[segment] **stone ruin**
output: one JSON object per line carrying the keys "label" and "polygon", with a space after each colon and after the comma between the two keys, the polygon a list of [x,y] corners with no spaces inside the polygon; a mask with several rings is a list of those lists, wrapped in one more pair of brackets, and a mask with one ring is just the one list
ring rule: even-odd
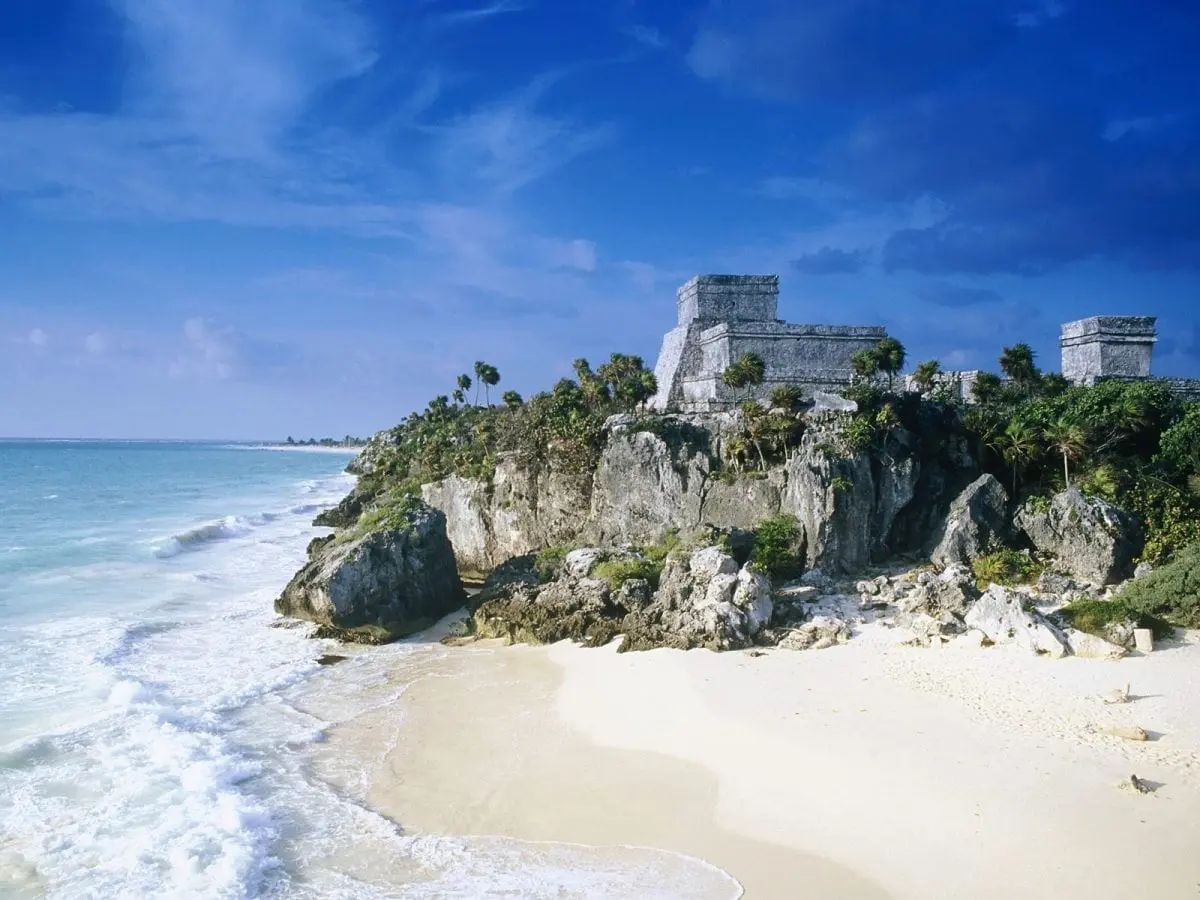
{"label": "stone ruin", "polygon": [[[887,334],[883,327],[792,324],[777,319],[778,275],[704,275],[691,278],[677,292],[678,324],[665,335],[655,371],[659,391],[649,403],[653,409],[699,412],[727,409],[749,398],[766,398],[776,386],[788,385],[800,387],[808,397],[815,391],[837,392],[851,383],[853,376],[851,357],[857,351],[873,347]],[[730,388],[722,382],[722,372],[745,353],[757,353],[765,362],[764,383],[752,390]]]}
{"label": "stone ruin", "polygon": [[1095,316],[1062,324],[1060,337],[1062,370],[1063,375],[1074,384],[1091,385],[1107,377],[1134,379],[1149,378],[1153,346],[1156,341],[1156,318],[1147,316]]}
{"label": "stone ruin", "polygon": [[1148,380],[1161,383],[1182,400],[1200,401],[1200,380],[1155,376],[1151,374],[1153,345],[1157,342],[1156,316],[1094,316],[1061,325],[1060,345],[1063,375],[1073,384],[1090,386],[1105,380]]}
{"label": "stone ruin", "polygon": [[[855,381],[851,360],[854,352],[874,347],[887,331],[880,326],[789,324],[777,318],[779,279],[778,275],[699,275],[682,285],[677,292],[678,324],[665,335],[655,370],[659,390],[648,405],[659,411],[706,412],[732,408],[747,399],[764,399],[776,386],[789,385],[801,388],[807,398],[815,391],[836,393]],[[1091,386],[1102,380],[1153,380],[1164,384],[1181,399],[1200,401],[1200,380],[1151,376],[1151,357],[1157,337],[1155,316],[1094,316],[1061,325],[1062,374],[1074,384]],[[752,389],[730,388],[721,379],[726,368],[747,352],[757,353],[765,362],[764,383]],[[966,402],[973,400],[972,386],[979,371],[943,372],[937,381]],[[914,390],[910,376],[900,383]]]}

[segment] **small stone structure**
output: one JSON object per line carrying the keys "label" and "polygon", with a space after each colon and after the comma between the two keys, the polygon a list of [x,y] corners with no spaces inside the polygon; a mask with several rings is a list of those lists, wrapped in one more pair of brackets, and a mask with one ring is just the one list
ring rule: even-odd
{"label": "small stone structure", "polygon": [[[848,385],[853,377],[851,358],[856,351],[873,347],[887,334],[884,328],[875,326],[792,325],[777,319],[778,275],[705,275],[692,278],[677,291],[678,325],[665,335],[655,369],[659,391],[650,402],[651,409],[702,412],[729,408],[750,397],[764,398],[778,385],[795,385],[810,395],[814,391],[835,391]],[[745,353],[757,353],[765,362],[764,384],[752,390],[728,388],[722,381],[722,372]]]}
{"label": "small stone structure", "polygon": [[1152,376],[1151,369],[1153,347],[1157,340],[1156,316],[1095,316],[1063,324],[1060,339],[1063,375],[1074,384],[1090,386],[1105,380],[1147,380],[1162,384],[1182,401],[1200,401],[1200,380],[1194,379]]}
{"label": "small stone structure", "polygon": [[1106,377],[1140,379],[1149,378],[1153,346],[1156,341],[1156,318],[1147,316],[1094,316],[1061,325],[1061,358],[1063,375],[1074,384],[1090,385]]}

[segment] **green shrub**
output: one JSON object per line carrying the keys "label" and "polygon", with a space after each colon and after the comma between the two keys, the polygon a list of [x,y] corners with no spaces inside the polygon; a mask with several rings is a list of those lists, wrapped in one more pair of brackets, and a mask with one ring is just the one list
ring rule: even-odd
{"label": "green shrub", "polygon": [[837,494],[848,492],[853,488],[853,483],[847,478],[840,475],[836,475],[831,479],[830,484],[832,490]]}
{"label": "green shrub", "polygon": [[534,566],[543,584],[554,579],[561,570],[564,564],[566,555],[575,548],[570,545],[562,545],[542,549],[535,554]]}
{"label": "green shrub", "polygon": [[842,442],[848,451],[853,454],[864,452],[871,446],[876,437],[876,427],[873,420],[864,415],[856,415],[844,428],[841,435]]}
{"label": "green shrub", "polygon": [[772,406],[794,411],[803,401],[803,390],[795,385],[779,385],[771,390],[771,402]]}
{"label": "green shrub", "polygon": [[655,563],[662,565],[671,553],[684,548],[684,541],[677,529],[671,529],[656,543],[643,548],[642,553],[645,557]]}
{"label": "green shrub", "polygon": [[992,583],[1007,586],[1029,582],[1040,573],[1040,568],[1027,554],[1009,548],[1005,548],[980,557],[972,562],[972,571],[981,589]]}
{"label": "green shrub", "polygon": [[336,539],[340,541],[355,540],[372,532],[385,531],[403,531],[411,527],[415,515],[425,507],[419,495],[406,491],[399,490],[375,499],[374,505],[364,511],[352,527],[339,533]]}
{"label": "green shrub", "polygon": [[1060,611],[1061,616],[1072,626],[1078,630],[1103,637],[1106,625],[1123,621],[1136,616],[1131,616],[1128,609],[1121,603],[1085,597],[1074,601]]}
{"label": "green shrub", "polygon": [[1173,561],[1139,579],[1129,582],[1119,593],[1116,600],[1137,616],[1158,619],[1173,626],[1185,628],[1200,628],[1200,543],[1196,543],[1177,553]]}
{"label": "green shrub", "polygon": [[751,557],[753,567],[774,577],[785,578],[799,574],[802,568],[800,553],[802,549],[802,533],[797,519],[790,514],[761,521],[756,529],[754,547]]}
{"label": "green shrub", "polygon": [[657,588],[662,569],[662,563],[639,557],[613,559],[599,563],[591,572],[591,577],[608,581],[614,589],[620,588],[625,582],[634,579],[642,579],[648,581],[652,588]]}

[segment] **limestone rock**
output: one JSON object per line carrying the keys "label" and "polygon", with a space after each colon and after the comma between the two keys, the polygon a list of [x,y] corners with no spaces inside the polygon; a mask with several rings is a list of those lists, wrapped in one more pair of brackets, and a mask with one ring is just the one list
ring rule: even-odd
{"label": "limestone rock", "polygon": [[1098,733],[1130,741],[1143,742],[1149,739],[1147,732],[1139,726],[1116,724],[1100,724],[1095,729]]}
{"label": "limestone rock", "polygon": [[567,573],[574,578],[580,579],[588,576],[598,563],[604,560],[606,556],[605,552],[596,548],[585,548],[570,551],[566,555],[564,564]]}
{"label": "limestone rock", "polygon": [[965,626],[982,631],[990,641],[996,644],[1018,643],[1034,652],[1060,658],[1067,654],[1068,646],[1060,632],[1035,611],[1025,609],[1020,595],[994,584],[973,604],[964,617]]}
{"label": "limestone rock", "polygon": [[1150,574],[1154,570],[1151,564],[1145,561],[1138,563],[1134,570],[1133,578],[1140,579]]}
{"label": "limestone rock", "polygon": [[813,404],[808,413],[815,414],[830,412],[853,413],[858,411],[858,403],[836,394],[819,391],[813,391],[812,396]]}
{"label": "limestone rock", "polygon": [[319,546],[310,560],[294,577],[275,602],[275,610],[282,615],[314,621],[325,627],[325,635],[372,643],[412,634],[463,605],[465,597],[458,575],[452,548],[446,534],[446,521],[443,513],[422,506],[410,515],[408,527],[370,532],[356,537],[352,532]]}
{"label": "limestone rock", "polygon": [[1141,549],[1141,532],[1132,516],[1099,498],[1085,496],[1075,487],[1054,496],[1049,507],[1026,502],[1017,513],[1015,524],[1030,540],[1039,551],[1056,556],[1067,572],[1098,585],[1112,584],[1133,575],[1133,558]]}
{"label": "limestone rock", "polygon": [[628,579],[615,587],[604,580],[588,576],[599,558],[620,558],[622,551],[601,551],[593,547],[571,552],[556,578],[546,584],[529,577],[534,561],[532,555],[517,560],[488,579],[477,598],[473,616],[479,637],[502,637],[514,642],[547,643],[569,638],[595,647],[623,634],[622,650],[638,650],[664,646],[686,649],[696,647],[723,650],[747,647],[770,622],[773,611],[771,585],[765,576],[746,567],[739,568],[735,560],[719,547],[706,547],[691,553],[674,553],[666,560],[656,591],[645,579]]}
{"label": "limestone rock", "polygon": [[985,474],[970,484],[953,502],[943,524],[935,535],[930,554],[931,561],[939,565],[968,564],[985,553],[990,543],[1005,533],[1008,496],[1000,484],[991,474]]}
{"label": "limestone rock", "polygon": [[823,649],[847,642],[852,635],[850,627],[845,621],[834,617],[818,616],[798,628],[790,630],[780,641],[778,645],[781,649],[796,650]]}
{"label": "limestone rock", "polygon": [[1072,654],[1080,658],[1097,659],[1117,659],[1125,655],[1127,651],[1124,647],[1110,642],[1098,636],[1072,629],[1065,634]]}

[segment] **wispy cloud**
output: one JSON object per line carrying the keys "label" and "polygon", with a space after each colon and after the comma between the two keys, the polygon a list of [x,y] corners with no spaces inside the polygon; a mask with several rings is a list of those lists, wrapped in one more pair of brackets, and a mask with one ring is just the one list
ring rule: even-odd
{"label": "wispy cloud", "polygon": [[860,272],[871,261],[868,252],[864,250],[845,250],[826,246],[818,250],[800,255],[792,261],[792,268],[801,274],[816,275],[849,274]]}
{"label": "wispy cloud", "polygon": [[531,4],[512,0],[496,0],[498,1],[485,6],[458,9],[440,13],[433,19],[434,27],[452,27],[458,25],[472,24],[501,14],[521,12],[528,9]]}
{"label": "wispy cloud", "polygon": [[447,180],[453,185],[473,190],[481,188],[495,195],[507,195],[561,167],[577,157],[599,147],[613,139],[616,130],[610,125],[588,126],[537,109],[554,81],[553,75],[538,79],[527,88],[501,101],[479,108],[461,116],[450,123],[428,129],[437,139],[437,157]]}
{"label": "wispy cloud", "polygon": [[34,328],[27,334],[17,339],[18,342],[39,350],[45,350],[50,344],[50,337],[47,332],[40,328]]}
{"label": "wispy cloud", "polygon": [[662,50],[668,46],[667,41],[657,29],[635,24],[623,28],[622,33],[641,46],[654,50]]}
{"label": "wispy cloud", "polygon": [[366,24],[346,5],[323,0],[248,4],[235,0],[113,0],[118,10],[128,19],[142,65],[132,71],[128,109],[136,115],[174,122],[181,130],[197,138],[210,151],[229,158],[272,158],[277,145],[324,86],[365,72],[376,60]]}
{"label": "wispy cloud", "polygon": [[962,308],[1002,302],[1002,297],[994,289],[963,286],[940,281],[934,281],[923,285],[917,290],[917,294],[921,299],[938,306],[950,308]]}

